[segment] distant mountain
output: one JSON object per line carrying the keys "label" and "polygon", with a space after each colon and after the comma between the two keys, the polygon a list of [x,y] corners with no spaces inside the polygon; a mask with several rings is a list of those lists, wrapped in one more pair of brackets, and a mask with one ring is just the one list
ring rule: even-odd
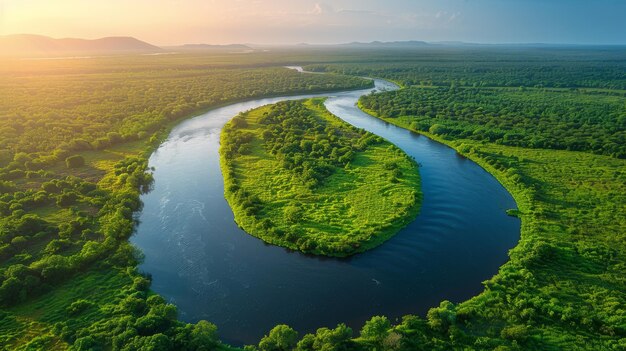
{"label": "distant mountain", "polygon": [[252,47],[242,44],[214,45],[215,44],[183,44],[185,45],[173,46],[168,46],[163,48],[170,50],[183,51],[216,51],[239,52],[247,52],[255,50]]}
{"label": "distant mountain", "polygon": [[398,41],[388,42],[374,41],[369,43],[355,42],[344,44],[339,44],[339,46],[357,48],[410,48],[430,46],[432,44],[422,41]]}
{"label": "distant mountain", "polygon": [[0,55],[5,56],[30,57],[51,56],[111,54],[114,53],[154,53],[163,51],[158,47],[144,42],[132,37],[107,37],[93,40],[70,38],[56,39],[46,36],[26,34],[18,34],[14,35],[0,36]]}

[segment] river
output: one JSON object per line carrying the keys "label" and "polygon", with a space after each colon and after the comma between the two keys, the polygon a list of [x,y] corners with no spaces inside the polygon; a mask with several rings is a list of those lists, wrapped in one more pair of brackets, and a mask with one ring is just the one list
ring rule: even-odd
{"label": "river", "polygon": [[[155,168],[153,190],[142,196],[143,210],[138,214],[140,223],[131,241],[143,251],[146,259],[139,268],[153,276],[152,289],[177,306],[182,320],[192,322],[204,319],[216,324],[222,341],[237,345],[257,343],[274,325],[285,323],[304,334],[323,326],[333,327],[343,322],[357,331],[372,315],[386,315],[393,320],[407,314],[422,315],[445,299],[457,303],[482,292],[481,282],[493,276],[508,258],[507,252],[519,241],[520,219],[507,216],[504,210],[517,207],[511,196],[495,178],[475,163],[459,155],[451,148],[368,115],[356,107],[357,98],[373,89],[356,91],[259,99],[232,104],[184,121],[174,128],[167,139],[150,157],[149,165]],[[419,216],[397,235],[376,249],[345,259],[308,256],[279,247],[270,246],[244,232],[234,223],[233,214],[223,195],[224,190],[218,155],[220,131],[225,123],[240,112],[287,99],[300,99],[314,96],[328,96],[326,103],[328,110],[349,123],[385,138],[419,161],[424,198]],[[398,89],[392,82],[375,79],[376,90]]]}

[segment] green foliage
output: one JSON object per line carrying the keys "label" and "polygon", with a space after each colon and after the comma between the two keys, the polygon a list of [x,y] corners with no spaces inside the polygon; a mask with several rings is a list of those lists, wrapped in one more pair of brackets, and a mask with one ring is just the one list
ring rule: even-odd
{"label": "green foliage", "polygon": [[[96,149],[100,150],[126,142],[145,138],[171,122],[209,108],[232,101],[264,96],[371,87],[372,83],[361,78],[302,74],[282,67],[255,68],[245,67],[221,67],[207,59],[181,56],[182,60],[163,58],[96,58],[81,63],[50,60],[46,62],[2,62],[0,92],[7,103],[0,104],[0,150],[31,153],[56,150],[80,151]],[[48,161],[36,160],[37,166]],[[118,69],[119,64],[130,68]],[[29,73],[18,73],[24,69]],[[29,74],[26,80],[22,74]]]}
{"label": "green foliage", "polygon": [[85,160],[82,156],[78,155],[74,155],[65,159],[66,165],[69,168],[77,168],[85,165]]}
{"label": "green foliage", "polygon": [[307,334],[298,342],[297,347],[293,350],[300,351],[344,351],[357,350],[358,348],[356,343],[352,339],[353,333],[352,329],[343,324],[339,324],[335,329],[323,328],[318,329],[315,334]]}
{"label": "green foliage", "polygon": [[479,88],[450,89],[442,88],[410,88],[397,91],[368,95],[361,98],[360,103],[363,108],[385,118],[399,118],[414,129],[449,138],[465,138],[512,146],[587,151],[626,159],[626,96],[605,96],[580,92],[562,91],[546,91],[542,89],[528,89],[523,91],[507,89]]}
{"label": "green foliage", "polygon": [[502,338],[511,340],[515,340],[519,342],[525,342],[529,335],[527,326],[521,325],[512,325],[506,327],[502,329],[501,334]]}
{"label": "green foliage", "polygon": [[[626,240],[624,211],[626,207],[626,160],[580,152],[513,147],[469,139],[458,139],[454,134],[447,134],[446,139],[438,138],[474,160],[498,178],[515,197],[519,210],[509,211],[522,219],[522,235],[519,245],[511,251],[510,261],[503,266],[498,275],[485,282],[486,291],[471,300],[455,305],[446,301],[428,312],[427,327],[420,326],[414,334],[407,334],[403,324],[396,327],[397,332],[404,335],[401,344],[428,345],[426,349],[464,348],[470,345],[478,349],[618,349],[626,336],[625,324],[626,318],[626,282],[622,273],[626,268]],[[414,116],[384,119],[390,122],[414,130]],[[448,119],[441,116],[441,123],[446,123]],[[391,98],[394,94],[380,94]]]}
{"label": "green foliage", "polygon": [[456,320],[456,313],[454,304],[448,301],[442,301],[439,307],[433,308],[429,310],[427,316],[428,324],[432,329],[437,330],[441,332],[446,332],[451,325],[453,325]]}
{"label": "green foliage", "polygon": [[575,49],[553,48],[472,48],[468,47],[450,48],[425,47],[413,50],[371,50],[355,52],[349,57],[333,57],[333,64],[323,63],[304,66],[309,71],[329,72],[361,76],[380,77],[399,82],[404,86],[424,85],[429,86],[488,86],[520,88],[525,87],[570,88],[589,88],[621,90],[626,90],[626,54],[622,47],[607,48],[603,47],[582,47]]}
{"label": "green foliage", "polygon": [[334,256],[344,256],[363,251],[378,245],[395,234],[417,214],[420,199],[419,178],[415,162],[397,148],[375,136],[347,125],[328,113],[321,105],[321,100],[283,102],[255,110],[237,117],[224,128],[221,139],[222,166],[225,182],[225,195],[234,211],[237,223],[249,233],[270,243],[310,253]]}
{"label": "green foliage", "polygon": [[387,317],[381,316],[375,316],[365,323],[365,324],[361,330],[360,334],[362,338],[372,343],[378,347],[382,347],[383,342],[386,340],[390,333],[391,328],[391,324]]}
{"label": "green foliage", "polygon": [[259,343],[258,347],[260,351],[288,351],[292,349],[297,343],[298,333],[294,330],[286,325],[278,325],[270,331],[269,335],[264,336]]}
{"label": "green foliage", "polygon": [[68,314],[72,315],[76,315],[80,313],[93,306],[95,305],[91,302],[83,299],[81,299],[72,303],[67,309]]}

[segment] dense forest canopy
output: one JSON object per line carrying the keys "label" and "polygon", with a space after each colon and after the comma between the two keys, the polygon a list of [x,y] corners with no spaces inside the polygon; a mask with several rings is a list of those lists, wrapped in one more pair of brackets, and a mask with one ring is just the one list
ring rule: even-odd
{"label": "dense forest canopy", "polygon": [[351,77],[332,77],[325,75],[303,76],[294,71],[276,67],[258,69],[250,68],[189,68],[163,64],[158,67],[144,66],[144,70],[113,72],[78,72],[70,74],[54,71],[48,74],[5,76],[0,82],[0,94],[8,103],[0,104],[0,149],[6,149],[13,153],[22,152],[30,153],[63,149],[78,150],[101,149],[125,141],[140,140],[150,136],[165,124],[204,109],[228,102],[252,97],[369,87],[371,82]]}
{"label": "dense forest canopy", "polygon": [[405,86],[421,85],[430,86],[475,86],[567,88],[584,88],[611,89],[610,93],[625,94],[622,90],[626,90],[626,50],[622,47],[535,48],[531,47],[503,47],[463,48],[432,48],[409,51],[390,50],[385,54],[369,54],[347,62],[341,59],[326,63],[312,64],[305,67],[309,70],[320,72],[333,72],[361,76],[371,76],[384,78],[399,82]]}
{"label": "dense forest canopy", "polygon": [[[626,127],[624,117],[626,102],[622,85],[624,60],[598,52],[592,56],[582,50],[579,55],[588,59],[573,60],[565,54],[560,60],[547,53],[544,62],[524,55],[510,62],[499,62],[486,54],[480,60],[453,63],[444,58],[439,62],[415,63],[413,67],[358,64],[320,65],[321,69],[358,75],[371,74],[394,79],[407,87],[399,91],[378,93],[363,97],[360,102],[362,108],[385,121],[429,136],[454,148],[463,155],[477,162],[500,180],[515,197],[520,210],[509,212],[522,220],[522,236],[519,245],[511,251],[510,261],[503,265],[498,275],[485,282],[485,292],[468,301],[456,304],[445,301],[437,308],[431,309],[424,322],[428,325],[412,336],[402,335],[402,349],[478,349],[482,350],[557,349],[613,350],[626,347],[626,282],[622,273],[626,268],[626,179],[624,153]],[[403,323],[387,330],[389,337],[399,330],[404,330]],[[484,64],[484,72],[470,69]],[[436,77],[433,81],[420,79],[428,76]]]}
{"label": "dense forest canopy", "polygon": [[363,97],[360,102],[364,108],[384,117],[407,117],[412,121],[412,128],[450,137],[489,141],[505,145],[536,148],[564,149],[578,151],[585,151],[622,158],[626,158],[626,97],[586,94],[581,92],[536,90],[532,89],[432,88],[419,88],[415,87],[382,94],[374,94]]}

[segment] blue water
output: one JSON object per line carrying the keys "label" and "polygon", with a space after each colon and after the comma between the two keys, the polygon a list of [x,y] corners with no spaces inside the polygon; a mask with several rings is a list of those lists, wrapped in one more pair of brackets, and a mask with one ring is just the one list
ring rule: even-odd
{"label": "blue water", "polygon": [[[517,207],[510,194],[486,171],[448,147],[365,114],[355,106],[358,97],[371,91],[367,90],[327,94],[326,108],[345,121],[383,137],[400,147],[419,162],[424,197],[421,211],[416,220],[380,247],[347,259],[335,259],[309,256],[266,244],[242,231],[234,222],[232,212],[223,196],[223,181],[219,166],[219,137],[222,126],[240,112],[287,99],[299,99],[316,95],[260,99],[226,106],[185,121],[178,125],[150,158],[150,166],[156,167],[154,189],[141,197],[145,207],[139,215],[140,223],[132,240],[146,255],[140,270],[153,274],[152,289],[179,307],[181,319],[192,323],[203,318],[216,324],[223,340],[236,345],[255,343],[276,324],[288,324],[303,334],[324,326],[333,327],[343,321],[357,331],[372,315],[385,315],[393,319],[409,314],[421,315],[444,299],[460,302],[482,292],[481,282],[492,277],[507,259],[507,251],[518,242],[520,231],[520,220],[505,215],[505,210]],[[377,89],[398,89],[392,83],[375,79]]]}

